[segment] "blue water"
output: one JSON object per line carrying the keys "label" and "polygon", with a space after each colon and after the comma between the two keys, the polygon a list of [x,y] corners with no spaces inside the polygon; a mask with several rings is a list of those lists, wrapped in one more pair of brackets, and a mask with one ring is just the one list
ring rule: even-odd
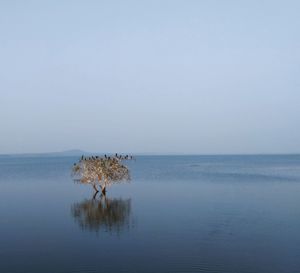
{"label": "blue water", "polygon": [[300,156],[294,154],[288,156],[153,156],[137,157],[136,161],[128,162],[132,177],[132,182],[112,186],[104,197],[99,194],[95,197],[91,186],[73,183],[70,171],[72,164],[78,159],[74,157],[0,157],[0,273],[43,272],[47,273],[88,272],[212,272],[229,273],[258,272],[287,273],[300,272]]}

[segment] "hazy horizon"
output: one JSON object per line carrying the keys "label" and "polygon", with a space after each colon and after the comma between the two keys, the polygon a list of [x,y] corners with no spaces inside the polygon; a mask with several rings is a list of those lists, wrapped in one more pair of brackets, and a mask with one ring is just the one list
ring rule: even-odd
{"label": "hazy horizon", "polygon": [[[135,156],[278,156],[296,156],[300,155],[300,152],[290,153],[209,153],[205,154],[193,153],[175,153],[177,152],[169,153],[147,152],[137,152],[135,153],[131,152],[117,153],[123,155],[127,154]],[[11,156],[34,155],[50,155],[54,154],[59,156],[60,154],[63,155],[67,154],[69,156],[79,156],[84,155],[86,156],[106,154],[109,155],[114,155],[117,152],[113,151],[86,151],[78,149],[73,149],[69,150],[57,151],[46,152],[48,151],[39,152],[33,153],[35,152],[19,153],[14,153],[0,154],[0,156]]]}
{"label": "hazy horizon", "polygon": [[248,2],[226,1],[155,1],[91,1],[87,2],[73,1],[8,1],[0,3],[0,103],[1,129],[0,154],[60,152],[77,148],[85,151],[156,154],[300,154],[299,142],[300,136],[299,90],[300,84],[300,19],[298,13],[300,6],[299,1],[254,1]]}

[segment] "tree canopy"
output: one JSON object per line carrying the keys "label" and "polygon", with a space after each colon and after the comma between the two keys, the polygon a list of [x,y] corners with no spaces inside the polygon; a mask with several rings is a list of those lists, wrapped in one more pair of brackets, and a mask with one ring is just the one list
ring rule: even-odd
{"label": "tree canopy", "polygon": [[97,185],[99,185],[103,194],[105,194],[107,187],[113,184],[118,183],[125,181],[130,181],[130,173],[128,168],[121,162],[124,160],[133,159],[133,157],[128,155],[122,156],[117,154],[114,156],[108,156],[104,155],[103,157],[96,156],[86,157],[82,156],[78,163],[75,163],[73,167],[73,172],[74,180],[84,184],[91,184],[97,193],[98,191]]}

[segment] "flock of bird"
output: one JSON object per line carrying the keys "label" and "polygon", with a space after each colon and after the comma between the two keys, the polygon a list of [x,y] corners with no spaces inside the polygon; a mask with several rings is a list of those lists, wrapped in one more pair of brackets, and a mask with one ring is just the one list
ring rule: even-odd
{"label": "flock of bird", "polygon": [[[130,160],[134,159],[134,157],[130,155],[124,155],[126,156],[120,155],[117,153],[116,152],[115,156],[107,156],[105,153],[104,158],[109,160],[111,159],[115,159],[113,158],[120,160]],[[81,157],[81,161],[94,160],[100,159],[102,157],[97,156],[85,157],[83,154]]]}

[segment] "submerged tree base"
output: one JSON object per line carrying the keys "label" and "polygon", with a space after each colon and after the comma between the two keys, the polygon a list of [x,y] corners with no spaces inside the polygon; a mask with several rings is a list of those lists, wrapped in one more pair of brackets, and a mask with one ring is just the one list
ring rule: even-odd
{"label": "submerged tree base", "polygon": [[[100,185],[101,191],[101,192],[104,196],[106,193],[106,187],[101,187]],[[96,195],[99,191],[96,185],[97,184],[93,184],[93,187],[95,191],[95,193]]]}

